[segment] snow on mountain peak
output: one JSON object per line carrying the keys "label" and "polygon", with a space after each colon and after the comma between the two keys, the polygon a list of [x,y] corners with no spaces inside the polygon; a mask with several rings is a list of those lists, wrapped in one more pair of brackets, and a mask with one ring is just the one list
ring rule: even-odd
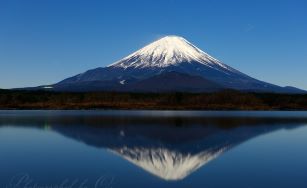
{"label": "snow on mountain peak", "polygon": [[170,35],[172,36],[166,36],[148,45],[126,57],[121,60],[110,65],[107,67],[115,67],[130,68],[128,67],[135,68],[162,67],[166,67],[172,65],[176,65],[182,63],[198,62],[207,66],[214,67],[218,66],[224,69],[229,69],[229,67],[225,65],[201,50],[192,44],[182,37],[176,36]]}
{"label": "snow on mountain peak", "polygon": [[177,151],[170,150],[165,148],[147,148],[139,147],[131,148],[127,147],[119,148],[111,150],[111,151],[136,165],[150,173],[162,179],[170,181],[181,180],[183,179],[204,165],[216,158],[227,150],[229,146],[217,148],[214,150],[208,150],[195,154],[184,154]]}

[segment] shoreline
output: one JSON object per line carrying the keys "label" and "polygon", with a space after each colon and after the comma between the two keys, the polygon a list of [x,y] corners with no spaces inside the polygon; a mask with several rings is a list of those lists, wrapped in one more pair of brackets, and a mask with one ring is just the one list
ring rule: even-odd
{"label": "shoreline", "polygon": [[130,93],[108,92],[89,92],[85,93],[34,91],[0,90],[0,110],[166,110],[182,111],[186,110],[195,111],[307,111],[307,94],[287,94],[265,93],[249,93],[230,90],[212,93]]}

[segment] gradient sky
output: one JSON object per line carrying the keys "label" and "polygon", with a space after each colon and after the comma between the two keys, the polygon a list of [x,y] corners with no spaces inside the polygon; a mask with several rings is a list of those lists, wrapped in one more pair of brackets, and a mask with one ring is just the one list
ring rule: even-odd
{"label": "gradient sky", "polygon": [[96,0],[0,0],[0,88],[11,88],[55,83],[63,79],[96,67],[103,67],[116,61],[147,44],[165,35],[177,35],[182,36],[217,59],[255,78],[283,86],[290,85],[307,89],[307,0],[301,0],[183,0]]}

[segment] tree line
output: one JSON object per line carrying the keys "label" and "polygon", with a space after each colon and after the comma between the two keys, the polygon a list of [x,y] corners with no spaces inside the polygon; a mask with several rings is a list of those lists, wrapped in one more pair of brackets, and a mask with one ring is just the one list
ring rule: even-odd
{"label": "tree line", "polygon": [[31,91],[4,90],[0,90],[0,109],[163,109],[186,110],[307,110],[307,94],[287,94],[265,93],[253,93],[241,92],[233,90],[228,90],[211,93],[181,93],[177,92],[171,93],[131,93],[109,92],[84,92],[80,93],[68,92]]}

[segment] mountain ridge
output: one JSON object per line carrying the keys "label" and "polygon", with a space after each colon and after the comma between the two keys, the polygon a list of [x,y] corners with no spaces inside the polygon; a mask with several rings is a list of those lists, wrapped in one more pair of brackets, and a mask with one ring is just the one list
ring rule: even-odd
{"label": "mountain ridge", "polygon": [[[151,43],[118,61],[107,66],[89,70],[83,73],[70,77],[50,86],[50,89],[57,91],[69,91],[80,90],[84,85],[88,86],[92,84],[90,91],[96,90],[99,91],[131,91],[146,92],[151,90],[147,88],[134,88],[132,83],[130,88],[126,87],[123,89],[122,85],[128,85],[128,81],[141,83],[150,78],[153,79],[164,73],[175,72],[178,74],[186,74],[196,79],[194,82],[190,81],[191,85],[197,85],[192,88],[198,88],[198,92],[212,91],[211,87],[207,90],[207,86],[200,88],[197,84],[199,83],[196,78],[200,77],[211,82],[213,82],[220,86],[219,90],[228,89],[233,89],[242,91],[261,92],[290,93],[304,93],[305,91],[291,87],[282,87],[253,78],[221,62],[195,46],[184,38],[177,36],[167,36]],[[182,90],[178,79],[175,77],[169,77],[169,85],[178,86],[177,90],[185,92],[196,92],[190,89]],[[157,79],[154,85],[158,85],[159,81]],[[86,91],[89,87],[84,87],[83,91]],[[155,92],[159,92],[159,90],[151,89]],[[172,91],[176,91],[175,87]]]}

